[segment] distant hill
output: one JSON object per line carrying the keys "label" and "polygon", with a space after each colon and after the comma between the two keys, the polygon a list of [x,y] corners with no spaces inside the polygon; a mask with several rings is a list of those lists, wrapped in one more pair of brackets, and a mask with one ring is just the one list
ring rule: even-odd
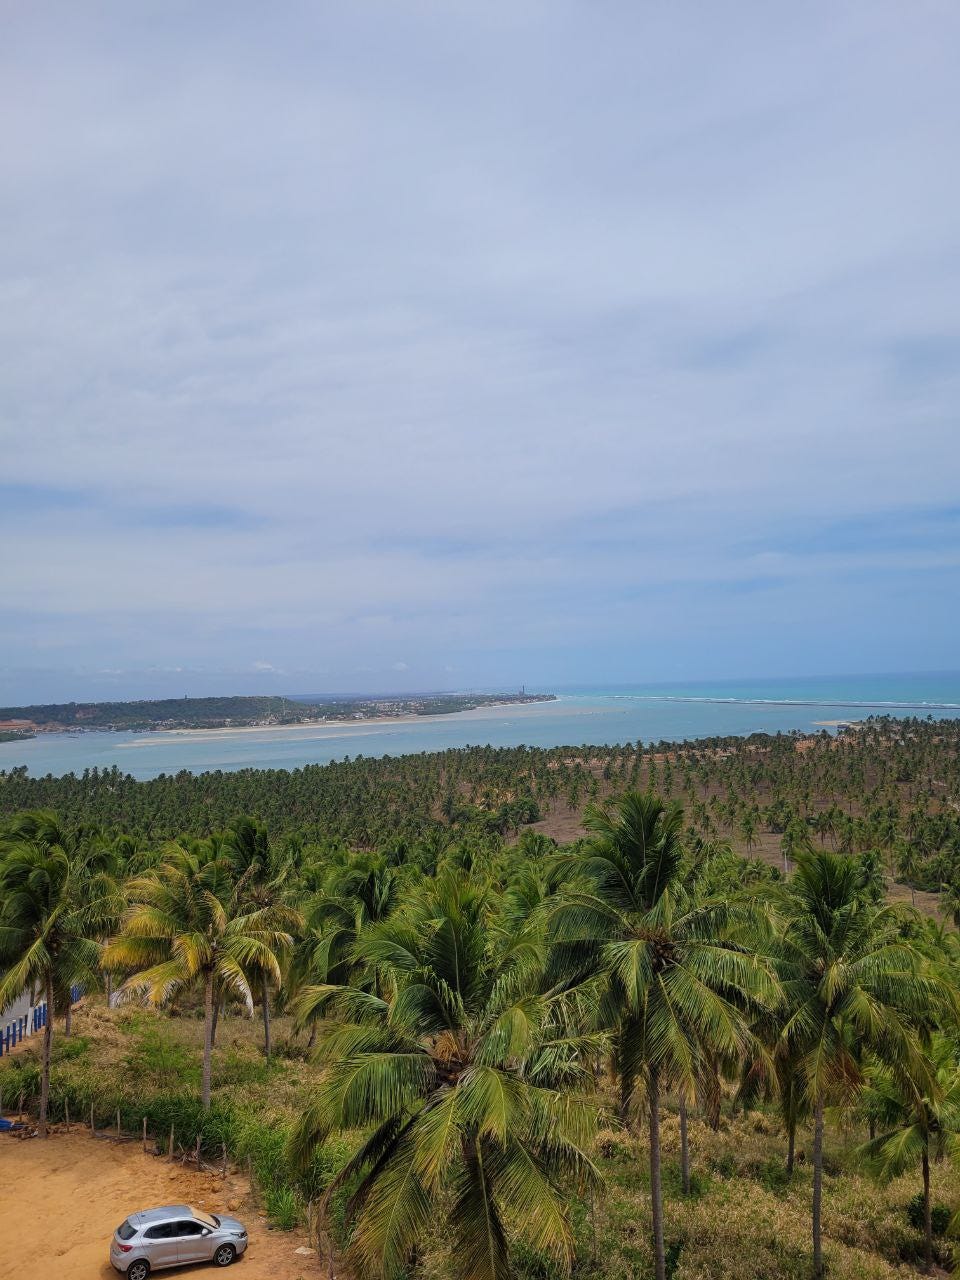
{"label": "distant hill", "polygon": [[434,694],[391,697],[330,699],[308,703],[277,696],[235,696],[132,701],[46,704],[0,708],[0,732],[17,738],[39,732],[74,730],[157,730],[179,728],[215,728],[296,724],[322,720],[347,720],[414,715],[449,714],[487,705],[548,700],[556,695],[498,694]]}

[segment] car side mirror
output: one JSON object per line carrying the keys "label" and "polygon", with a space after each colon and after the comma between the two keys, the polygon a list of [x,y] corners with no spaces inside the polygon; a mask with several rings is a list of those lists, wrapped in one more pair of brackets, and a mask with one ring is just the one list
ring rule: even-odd
{"label": "car side mirror", "polygon": [[211,1234],[210,1229],[203,1227],[201,1234],[203,1236],[208,1236]]}

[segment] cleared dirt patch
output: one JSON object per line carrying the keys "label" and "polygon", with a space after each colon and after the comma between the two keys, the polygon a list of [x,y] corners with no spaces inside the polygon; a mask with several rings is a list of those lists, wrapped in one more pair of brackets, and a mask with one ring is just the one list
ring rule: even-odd
{"label": "cleared dirt patch", "polygon": [[251,1209],[246,1179],[229,1174],[224,1184],[219,1175],[196,1172],[143,1153],[138,1143],[116,1144],[78,1132],[56,1133],[46,1140],[20,1140],[0,1133],[0,1279],[5,1280],[50,1280],[50,1276],[69,1276],[78,1280],[118,1280],[107,1258],[111,1236],[120,1222],[131,1212],[156,1205],[186,1203],[214,1212],[233,1209],[247,1226],[251,1241],[245,1256],[224,1273],[209,1266],[176,1268],[156,1274],[174,1277],[211,1277],[224,1274],[235,1280],[303,1280],[328,1275],[317,1255],[299,1256],[294,1251],[306,1241],[295,1233],[271,1231],[260,1214]]}

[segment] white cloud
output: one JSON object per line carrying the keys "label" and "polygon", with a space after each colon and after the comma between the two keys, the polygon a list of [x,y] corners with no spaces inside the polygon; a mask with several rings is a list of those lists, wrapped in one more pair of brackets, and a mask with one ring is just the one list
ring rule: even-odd
{"label": "white cloud", "polygon": [[[955,543],[797,550],[795,534],[844,520],[954,504],[958,458],[960,177],[953,161],[960,15],[936,5],[925,22],[895,5],[840,5],[821,15],[748,4],[734,27],[726,13],[613,4],[602,11],[532,0],[497,13],[482,5],[300,7],[281,25],[250,4],[137,14],[115,0],[93,18],[64,3],[23,9],[0,53],[0,110],[19,125],[0,139],[8,195],[0,216],[0,388],[3,650],[19,670],[46,651],[80,666],[220,667],[265,678],[323,669],[335,685],[360,668],[428,683],[455,670],[470,682],[479,662],[507,681],[580,636],[569,679],[610,658],[646,637],[654,597],[673,589],[682,601],[650,660],[668,663],[708,592],[767,575],[789,585],[774,610],[761,596],[737,600],[742,629],[700,640],[704,657],[737,673],[759,627],[800,670],[810,653],[808,589],[841,603],[859,574],[865,615],[846,622],[849,651],[875,642],[873,620],[890,590],[912,583],[914,607],[956,585]],[[78,506],[29,498],[29,486],[78,492]],[[928,666],[929,643],[918,634],[909,663]]]}

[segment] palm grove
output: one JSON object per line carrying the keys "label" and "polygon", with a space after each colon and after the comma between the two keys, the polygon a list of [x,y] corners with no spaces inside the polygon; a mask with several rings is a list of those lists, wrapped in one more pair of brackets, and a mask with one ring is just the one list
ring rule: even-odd
{"label": "palm grove", "polygon": [[[680,1198],[693,1194],[697,1156],[687,1137],[692,1115],[719,1126],[721,1111],[759,1109],[780,1118],[786,1172],[792,1174],[798,1130],[810,1148],[809,1266],[817,1277],[825,1271],[822,1224],[825,1131],[832,1125],[859,1128],[863,1166],[882,1179],[914,1171],[921,1200],[922,1262],[929,1270],[934,1257],[929,1164],[947,1158],[960,1123],[960,1038],[955,945],[934,923],[886,902],[875,860],[807,840],[796,845],[789,876],[751,864],[689,824],[678,801],[630,789],[585,810],[586,837],[563,847],[530,831],[513,844],[441,825],[374,850],[270,838],[257,822],[244,818],[207,837],[152,843],[87,826],[65,826],[50,812],[26,811],[8,819],[0,840],[0,1007],[28,988],[65,1013],[72,984],[168,1010],[193,1005],[203,1019],[202,1103],[209,1107],[218,1018],[229,1004],[258,1014],[268,1056],[273,1012],[287,1011],[322,1069],[287,1144],[290,1168],[303,1168],[338,1135],[347,1135],[348,1153],[324,1187],[326,1205],[340,1194],[344,1248],[360,1275],[417,1276],[439,1222],[449,1243],[446,1268],[465,1280],[569,1272],[580,1265],[587,1228],[577,1209],[605,1194],[595,1141],[600,1128],[645,1134],[653,1275],[664,1280],[673,1265],[664,1227],[663,1117],[680,1114]],[[48,1020],[42,1051],[39,1130],[47,1131],[54,1022]]]}

